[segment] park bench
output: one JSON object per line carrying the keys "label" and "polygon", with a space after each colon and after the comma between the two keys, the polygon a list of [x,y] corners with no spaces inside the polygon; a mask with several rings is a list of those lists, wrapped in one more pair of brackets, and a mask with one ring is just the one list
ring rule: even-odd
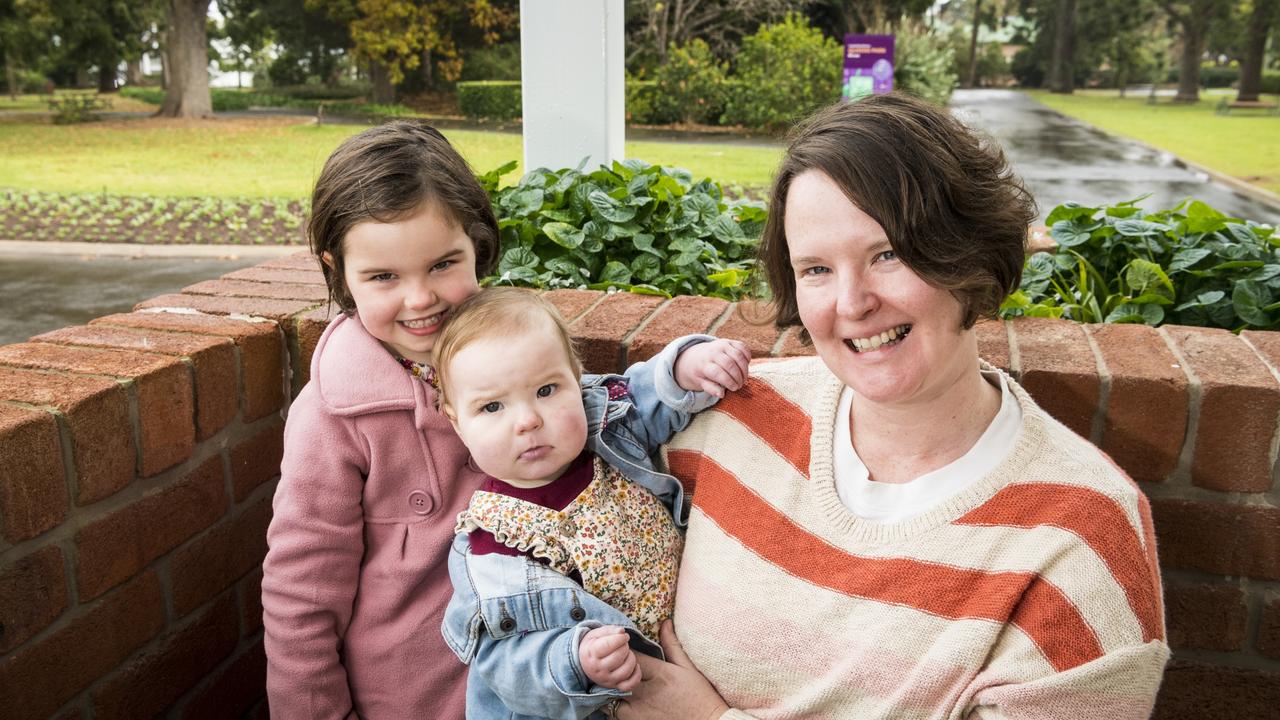
{"label": "park bench", "polygon": [[1267,114],[1274,115],[1280,115],[1280,104],[1263,101],[1228,101],[1224,98],[1218,104],[1215,111],[1217,114],[1224,115],[1230,114],[1232,110],[1239,111],[1247,111],[1254,110],[1263,111]]}

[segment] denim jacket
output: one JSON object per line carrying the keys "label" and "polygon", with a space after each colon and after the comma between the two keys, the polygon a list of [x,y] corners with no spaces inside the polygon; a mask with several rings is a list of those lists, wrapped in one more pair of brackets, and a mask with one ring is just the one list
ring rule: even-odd
{"label": "denim jacket", "polygon": [[[469,665],[466,711],[467,720],[572,719],[603,716],[601,706],[628,693],[590,683],[581,666],[577,649],[584,634],[594,628],[612,624],[628,629],[631,649],[659,658],[664,657],[656,641],[641,634],[627,617],[567,577],[527,557],[496,554],[470,555],[468,535],[455,536],[448,562],[454,593],[446,610],[442,631],[446,642],[462,662]],[[635,482],[647,489],[669,507],[679,528],[688,522],[683,487],[675,477],[657,470],[649,456],[689,422],[691,415],[717,402],[707,393],[683,391],[673,380],[675,359],[684,348],[713,338],[694,334],[672,342],[656,358],[630,366],[624,375],[586,375],[581,380],[587,422],[587,448]],[[631,397],[610,401],[607,381],[625,379]]]}

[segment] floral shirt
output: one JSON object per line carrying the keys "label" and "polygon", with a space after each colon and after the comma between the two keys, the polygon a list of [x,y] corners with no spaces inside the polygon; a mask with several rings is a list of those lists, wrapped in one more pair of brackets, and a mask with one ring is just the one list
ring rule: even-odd
{"label": "floral shirt", "polygon": [[478,529],[490,532],[498,542],[547,562],[551,568],[565,575],[578,574],[584,589],[628,616],[647,637],[657,638],[660,622],[671,616],[677,574],[683,541],[667,509],[656,497],[599,459],[593,458],[593,480],[570,504],[558,510],[497,492],[483,491],[474,492],[468,509],[459,514],[456,532],[469,533]]}

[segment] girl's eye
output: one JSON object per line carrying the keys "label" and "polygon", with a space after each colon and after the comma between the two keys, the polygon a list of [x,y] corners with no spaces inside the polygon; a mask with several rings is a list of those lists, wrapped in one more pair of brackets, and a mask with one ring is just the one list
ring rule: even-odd
{"label": "girl's eye", "polygon": [[481,407],[481,413],[496,413],[501,407],[501,403],[494,401],[486,404]]}
{"label": "girl's eye", "polygon": [[385,282],[394,279],[394,274],[387,272],[379,273],[370,277],[370,280],[376,282]]}
{"label": "girl's eye", "polygon": [[432,266],[431,271],[442,271],[457,263],[455,260],[444,260]]}
{"label": "girl's eye", "polygon": [[552,383],[541,386],[537,391],[537,397],[544,398],[551,396],[555,392],[556,384]]}

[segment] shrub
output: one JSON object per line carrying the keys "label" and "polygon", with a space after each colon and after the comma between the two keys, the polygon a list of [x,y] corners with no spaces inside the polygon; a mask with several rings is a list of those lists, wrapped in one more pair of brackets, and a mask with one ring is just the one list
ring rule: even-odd
{"label": "shrub", "polygon": [[15,72],[18,92],[25,94],[36,94],[47,93],[52,86],[49,80],[42,73],[33,70],[19,69]]}
{"label": "shrub", "polygon": [[112,104],[109,98],[101,97],[95,92],[70,92],[62,94],[50,95],[47,100],[48,106],[52,113],[52,119],[55,124],[70,124],[87,122],[99,119],[99,112],[112,108]]}
{"label": "shrub", "polygon": [[725,202],[721,187],[708,179],[695,182],[687,170],[650,165],[638,160],[625,160],[586,174],[579,169],[537,170],[525,175],[518,184],[498,189],[499,177],[515,167],[515,161],[479,177],[488,191],[499,220],[502,249],[497,276],[486,279],[486,284],[511,284],[548,289],[557,288],[619,289],[666,296],[691,294],[738,299],[751,291],[751,270],[766,211],[761,204],[747,201]]}
{"label": "shrub", "polygon": [[[1225,88],[1233,86],[1239,80],[1239,67],[1208,66],[1199,68],[1199,86],[1205,88]],[[1180,69],[1176,66],[1168,71],[1167,82],[1172,83],[1179,83]]]}
{"label": "shrub", "polygon": [[303,64],[303,58],[295,52],[287,49],[272,61],[267,69],[267,76],[272,86],[293,86],[306,84],[308,77],[307,71]]}
{"label": "shrub", "polygon": [[918,24],[905,25],[895,38],[895,70],[894,74],[895,88],[904,90],[938,105],[946,105],[958,81],[953,69],[954,61],[952,48],[932,34],[928,29]]}
{"label": "shrub", "polygon": [[1026,46],[1016,52],[1010,63],[1010,71],[1019,86],[1025,88],[1038,88],[1043,87],[1045,78],[1045,71],[1043,66],[1030,45]]}
{"label": "shrub", "polygon": [[684,47],[670,46],[666,61],[655,70],[655,80],[657,91],[655,98],[655,115],[673,117],[684,122],[717,123],[724,109],[725,97],[724,82],[728,64],[717,60],[704,40],[695,39]]}
{"label": "shrub", "polygon": [[513,81],[476,81],[457,83],[457,94],[460,111],[467,117],[503,121],[519,118],[522,114],[521,83]]}
{"label": "shrub", "polygon": [[1280,325],[1280,241],[1271,226],[1230,218],[1199,201],[1185,201],[1173,209],[1147,213],[1135,206],[1136,200],[1107,207],[1084,207],[1071,203],[1057,206],[1047,218],[1058,246],[1052,253],[1040,252],[1027,259],[1020,288],[1002,305],[1001,316],[1063,317],[1080,322],[1140,323],[1157,326],[1163,322],[1238,330],[1249,328],[1277,329]]}
{"label": "shrub", "polygon": [[753,128],[778,128],[789,124],[838,99],[841,92],[842,46],[809,25],[808,20],[797,14],[789,14],[782,23],[761,26],[756,33],[744,39],[737,61],[737,80],[742,84],[727,99],[723,120],[728,124],[740,123]]}
{"label": "shrub", "polygon": [[1262,93],[1280,95],[1280,71],[1276,71],[1264,70],[1262,77],[1261,90]]}
{"label": "shrub", "polygon": [[629,76],[626,81],[626,114],[630,122],[641,124],[667,124],[675,122],[680,118],[673,111],[672,105],[664,101],[655,80],[639,80]]}

